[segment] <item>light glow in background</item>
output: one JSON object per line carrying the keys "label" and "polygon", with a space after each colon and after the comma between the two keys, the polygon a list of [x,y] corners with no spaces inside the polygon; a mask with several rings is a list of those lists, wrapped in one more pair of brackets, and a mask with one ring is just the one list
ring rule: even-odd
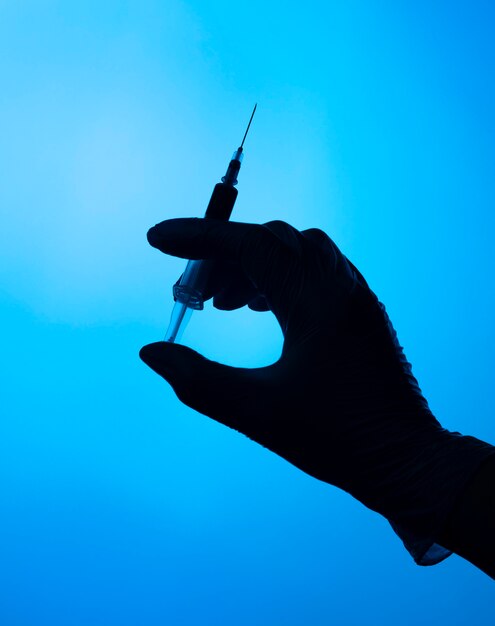
{"label": "light glow in background", "polygon": [[[494,352],[494,70],[493,7],[489,2],[366,2],[198,1],[6,1],[0,2],[0,302],[2,350],[0,388],[0,622],[5,626],[303,625],[378,626],[493,624],[493,581],[456,555],[429,569],[417,567],[387,523],[346,494],[313,479],[251,441],[181,405],[169,387],[137,358],[141,345],[163,338],[172,307],[171,288],[185,264],[147,246],[146,230],[169,216],[200,216],[241,137],[255,101],[259,106],[246,145],[233,220],[258,222],[281,218],[300,228],[321,227],[360,269],[386,307],[429,404],[443,426],[495,443]],[[192,318],[183,341],[211,358],[242,366],[263,365],[278,358],[282,336],[272,316],[245,311],[223,313],[208,308]]]}

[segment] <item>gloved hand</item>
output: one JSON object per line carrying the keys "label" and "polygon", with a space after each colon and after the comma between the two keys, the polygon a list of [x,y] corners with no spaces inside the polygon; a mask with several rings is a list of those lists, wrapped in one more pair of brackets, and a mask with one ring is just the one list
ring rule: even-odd
{"label": "gloved hand", "polygon": [[148,243],[165,253],[188,259],[211,259],[215,261],[209,293],[215,307],[229,311],[246,305],[257,311],[272,310],[284,334],[283,352],[277,363],[254,369],[230,367],[207,359],[186,346],[159,342],[142,347],[141,359],[171,384],[179,399],[188,406],[244,434],[311,475],[345,490],[370,508],[386,516],[417,562],[429,565],[451,553],[438,551],[425,557],[468,475],[483,455],[477,440],[444,430],[432,414],[407,361],[384,307],[356,268],[325,233],[315,228],[301,232],[286,223],[276,221],[261,225],[202,219],[171,219],[152,227],[148,233]]}

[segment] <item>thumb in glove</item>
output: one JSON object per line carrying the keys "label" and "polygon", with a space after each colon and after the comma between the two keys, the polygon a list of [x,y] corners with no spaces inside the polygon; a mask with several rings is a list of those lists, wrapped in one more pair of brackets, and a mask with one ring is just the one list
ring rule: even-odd
{"label": "thumb in glove", "polygon": [[239,368],[225,365],[208,359],[186,346],[160,341],[143,346],[140,351],[140,358],[153,370],[169,383],[180,400],[189,407],[227,426],[245,434],[260,443],[263,438],[262,432],[266,427],[267,415],[263,415],[259,406],[259,382],[270,378],[270,366],[262,368]]}

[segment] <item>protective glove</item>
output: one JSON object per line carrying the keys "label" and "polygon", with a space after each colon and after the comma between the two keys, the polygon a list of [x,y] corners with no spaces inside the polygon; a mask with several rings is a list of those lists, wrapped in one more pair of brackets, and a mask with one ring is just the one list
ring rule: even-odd
{"label": "protective glove", "polygon": [[246,305],[257,311],[273,311],[284,334],[283,352],[277,362],[261,368],[235,368],[211,361],[186,346],[159,342],[142,347],[140,355],[144,362],[171,384],[179,399],[191,408],[238,431],[282,457],[310,475],[345,490],[369,508],[386,517],[418,564],[434,564],[451,553],[434,542],[466,480],[495,448],[482,441],[445,430],[434,417],[418,385],[384,307],[361,274],[326,234],[317,228],[300,232],[285,222],[276,221],[261,225],[192,218],[167,220],[148,230],[148,242],[163,252],[186,259],[214,260],[210,286],[206,295],[217,309],[232,310]]}

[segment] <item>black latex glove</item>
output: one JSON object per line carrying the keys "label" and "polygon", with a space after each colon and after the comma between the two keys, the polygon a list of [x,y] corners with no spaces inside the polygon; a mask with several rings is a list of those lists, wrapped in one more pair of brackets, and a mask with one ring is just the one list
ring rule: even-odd
{"label": "black latex glove", "polygon": [[171,384],[179,399],[192,408],[248,436],[316,478],[342,488],[374,510],[386,516],[418,561],[434,539],[464,478],[459,474],[477,464],[468,453],[455,470],[460,435],[444,430],[430,412],[384,308],[356,268],[325,233],[317,229],[300,232],[280,220],[261,225],[201,219],[169,219],[149,230],[148,243],[165,253],[187,259],[215,259],[209,295],[217,308],[228,310],[247,305],[256,310],[272,310],[284,334],[283,352],[277,363],[254,369],[232,367],[208,360],[186,346],[158,342],[143,347],[139,356]]}

